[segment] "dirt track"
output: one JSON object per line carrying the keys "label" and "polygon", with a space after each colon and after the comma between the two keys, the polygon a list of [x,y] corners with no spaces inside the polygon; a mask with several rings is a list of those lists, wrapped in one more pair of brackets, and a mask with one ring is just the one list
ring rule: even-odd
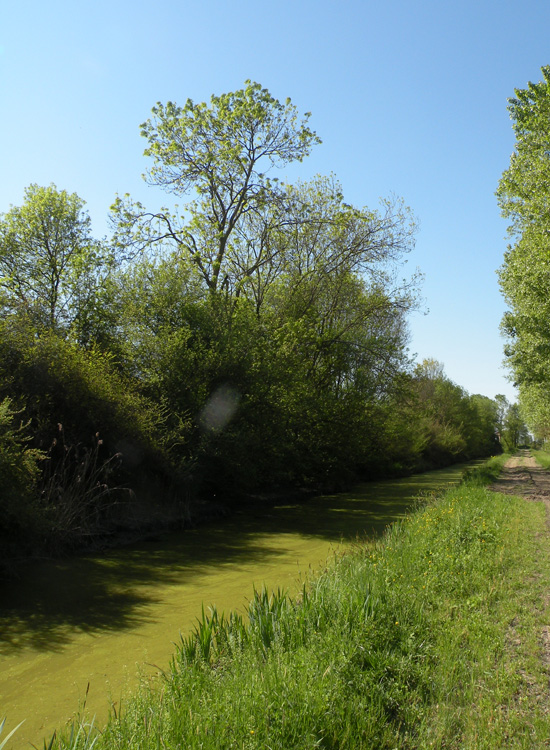
{"label": "dirt track", "polygon": [[[550,471],[544,469],[538,465],[528,450],[522,450],[516,455],[509,459],[497,481],[489,487],[492,491],[522,496],[528,501],[538,501],[545,503],[546,515],[546,534],[550,534]],[[539,637],[540,647],[540,657],[546,668],[550,663],[550,626],[546,625],[541,628]],[[533,682],[528,675],[523,674],[527,687],[527,695],[532,700],[542,700],[548,703],[548,693],[543,694],[533,686]],[[513,622],[510,629],[510,643],[517,645],[520,641]],[[550,603],[550,594],[547,594],[544,598],[544,608],[548,607]]]}
{"label": "dirt track", "polygon": [[522,496],[529,500],[545,502],[547,511],[547,524],[550,517],[550,472],[540,467],[527,450],[523,450],[507,462],[498,480],[489,489],[498,492]]}

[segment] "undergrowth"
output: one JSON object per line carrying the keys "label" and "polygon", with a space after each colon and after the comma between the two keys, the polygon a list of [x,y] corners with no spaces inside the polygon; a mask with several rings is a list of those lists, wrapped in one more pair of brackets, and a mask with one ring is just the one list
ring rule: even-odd
{"label": "undergrowth", "polygon": [[182,636],[169,668],[154,686],[146,685],[99,731],[83,721],[71,737],[55,737],[51,748],[172,748],[263,748],[286,750],[293,748],[459,748],[546,747],[550,734],[546,703],[548,673],[540,657],[540,633],[544,620],[543,587],[550,571],[547,538],[540,533],[544,526],[544,506],[490,492],[479,485],[489,470],[485,469],[457,488],[430,501],[424,508],[388,528],[382,540],[359,542],[292,599],[283,592],[255,592],[247,616],[204,611],[193,634]]}
{"label": "undergrowth", "polygon": [[534,457],[539,465],[546,470],[550,469],[550,452],[547,450],[532,450],[531,452]]}

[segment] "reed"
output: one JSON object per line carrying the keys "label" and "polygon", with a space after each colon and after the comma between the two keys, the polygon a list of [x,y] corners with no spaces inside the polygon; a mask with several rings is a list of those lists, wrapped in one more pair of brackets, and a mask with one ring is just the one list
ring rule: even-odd
{"label": "reed", "polygon": [[103,456],[103,441],[97,432],[90,446],[74,445],[67,445],[64,438],[63,426],[58,424],[58,434],[49,450],[40,488],[40,502],[50,537],[57,549],[88,541],[104,532],[105,520],[119,498],[128,491],[116,486],[112,480],[121,464],[121,453],[108,457]]}

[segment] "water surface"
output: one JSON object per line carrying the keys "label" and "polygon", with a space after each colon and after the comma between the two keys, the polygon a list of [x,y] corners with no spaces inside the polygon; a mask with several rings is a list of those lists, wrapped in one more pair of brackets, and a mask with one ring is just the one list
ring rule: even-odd
{"label": "water surface", "polygon": [[219,611],[244,608],[255,587],[282,588],[295,592],[308,574],[324,565],[333,553],[358,535],[378,535],[386,525],[407,514],[418,494],[442,489],[460,479],[464,465],[403,479],[363,484],[348,493],[313,498],[302,504],[281,504],[272,508],[256,507],[197,529],[171,534],[105,553],[68,560],[48,561],[25,568],[18,580],[2,586],[0,614],[0,717],[7,715],[7,729],[26,719],[8,748],[29,747],[29,741],[42,748],[43,740],[68,721],[85,699],[87,711],[102,724],[112,703],[116,709],[142,678],[166,668],[180,632],[189,632],[204,606],[215,604]]}

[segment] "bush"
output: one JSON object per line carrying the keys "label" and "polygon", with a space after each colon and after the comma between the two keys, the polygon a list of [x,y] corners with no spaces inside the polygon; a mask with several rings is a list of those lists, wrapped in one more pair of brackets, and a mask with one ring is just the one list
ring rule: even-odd
{"label": "bush", "polygon": [[39,463],[43,457],[43,453],[29,446],[28,422],[24,424],[20,419],[20,412],[13,409],[10,398],[4,398],[0,403],[0,512],[1,516],[0,533],[1,557],[6,558],[12,557],[32,545],[33,532],[36,524],[31,509],[31,503],[40,473]]}
{"label": "bush", "polygon": [[[108,528],[111,516],[116,524],[127,522],[119,514],[115,521],[110,507],[121,493],[112,492],[116,486],[137,489],[148,488],[145,503],[153,508],[164,496],[187,493],[187,487],[183,487],[183,467],[176,464],[170,450],[171,443],[186,439],[181,430],[169,432],[165,426],[165,409],[140,393],[135,383],[117,372],[112,357],[97,350],[85,351],[51,331],[37,333],[22,320],[14,318],[0,326],[0,399],[18,411],[25,424],[26,443],[12,427],[3,438],[12,446],[4,459],[4,472],[17,473],[17,481],[6,478],[4,485],[11,486],[9,505],[13,509],[26,498],[26,509],[43,531],[43,544],[48,551],[59,551],[67,545],[87,544],[90,537]],[[31,458],[40,454],[48,458],[30,476]],[[131,499],[126,491],[125,504]]]}

